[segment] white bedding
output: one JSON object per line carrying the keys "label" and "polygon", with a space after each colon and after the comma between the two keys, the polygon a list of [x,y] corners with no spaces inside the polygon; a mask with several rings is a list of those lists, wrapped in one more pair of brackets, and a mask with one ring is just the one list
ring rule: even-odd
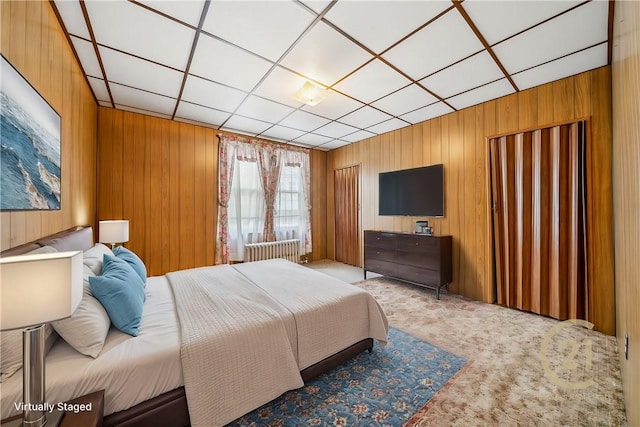
{"label": "white bedding", "polygon": [[[184,385],[183,367],[181,359],[181,335],[173,291],[166,276],[148,278],[146,289],[147,298],[144,307],[139,337],[131,337],[111,327],[102,351],[96,359],[80,354],[60,339],[46,357],[46,401],[54,404],[99,390],[105,390],[105,415],[123,410]],[[235,270],[279,301],[282,306],[278,311],[285,320],[284,327],[292,345],[291,352],[297,369],[301,370],[362,339],[371,337],[385,343],[388,327],[385,315],[372,297],[360,289],[328,276],[282,260],[270,260],[262,262],[235,265]],[[1,419],[17,414],[14,403],[22,400],[22,371],[18,371],[13,377],[0,384],[1,408]]]}
{"label": "white bedding", "polygon": [[[80,354],[60,338],[46,357],[46,401],[53,404],[64,401],[99,390],[106,390],[105,399],[105,415],[124,410],[137,404],[183,385],[183,378],[180,357],[180,337],[172,291],[165,276],[149,277],[146,288],[147,297],[144,307],[139,337],[132,337],[119,331],[112,327],[107,337],[103,350],[96,359]],[[0,385],[1,407],[1,419],[17,414],[13,403],[22,401],[22,369]]]}
{"label": "white bedding", "polygon": [[371,337],[385,343],[387,339],[388,325],[384,312],[372,296],[361,289],[281,258],[262,261],[185,270],[168,274],[174,293],[182,335],[182,363],[191,424],[195,427],[221,426],[274,399],[284,392],[304,385],[299,371],[364,339]]}

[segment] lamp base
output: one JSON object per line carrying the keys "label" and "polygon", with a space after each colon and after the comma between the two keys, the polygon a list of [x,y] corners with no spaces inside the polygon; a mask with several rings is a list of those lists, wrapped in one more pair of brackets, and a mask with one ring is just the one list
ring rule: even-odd
{"label": "lamp base", "polygon": [[[46,415],[45,422],[42,426],[49,427],[58,427],[65,413],[64,411],[60,411],[56,409],[50,413],[48,412]],[[24,424],[22,417],[6,422],[2,422],[2,427],[31,427],[33,424]]]}

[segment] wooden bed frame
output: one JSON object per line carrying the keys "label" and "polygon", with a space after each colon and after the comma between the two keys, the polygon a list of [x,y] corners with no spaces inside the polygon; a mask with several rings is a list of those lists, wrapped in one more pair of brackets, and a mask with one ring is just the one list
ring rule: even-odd
{"label": "wooden bed frame", "polygon": [[[187,402],[184,387],[180,387],[138,404],[126,410],[104,416],[103,427],[185,427],[190,425]],[[371,352],[373,348],[373,338],[368,338],[354,344],[339,352],[301,371],[302,378],[305,383],[365,351]],[[71,235],[87,227],[75,227],[68,230],[0,252],[0,256],[3,257],[23,254],[46,244],[47,240],[63,238]]]}

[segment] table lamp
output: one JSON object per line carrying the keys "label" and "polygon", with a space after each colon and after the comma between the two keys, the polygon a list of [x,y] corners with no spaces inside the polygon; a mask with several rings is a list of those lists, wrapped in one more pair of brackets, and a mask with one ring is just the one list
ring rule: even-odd
{"label": "table lamp", "polygon": [[23,329],[23,394],[24,408],[22,420],[17,420],[15,425],[35,427],[56,426],[62,416],[60,412],[47,413],[36,408],[42,408],[45,401],[45,323],[65,318],[71,316],[81,301],[83,294],[83,253],[77,251],[15,256],[0,259],[0,330]]}
{"label": "table lamp", "polygon": [[129,220],[107,220],[99,222],[99,243],[106,243],[110,244],[112,249],[113,249],[116,243],[123,243],[129,240]]}

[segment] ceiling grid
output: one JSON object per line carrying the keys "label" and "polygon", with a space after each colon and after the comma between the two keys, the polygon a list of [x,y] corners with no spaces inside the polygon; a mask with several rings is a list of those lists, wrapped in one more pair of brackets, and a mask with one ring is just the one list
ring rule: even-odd
{"label": "ceiling grid", "polygon": [[[265,0],[229,1],[207,0],[172,1],[162,0],[101,1],[51,0],[99,105],[221,129],[322,150],[329,150],[558,79],[606,65],[610,58],[612,6],[607,0],[508,1],[500,0]],[[328,98],[314,107],[292,99],[294,94],[307,80],[328,90]]]}

